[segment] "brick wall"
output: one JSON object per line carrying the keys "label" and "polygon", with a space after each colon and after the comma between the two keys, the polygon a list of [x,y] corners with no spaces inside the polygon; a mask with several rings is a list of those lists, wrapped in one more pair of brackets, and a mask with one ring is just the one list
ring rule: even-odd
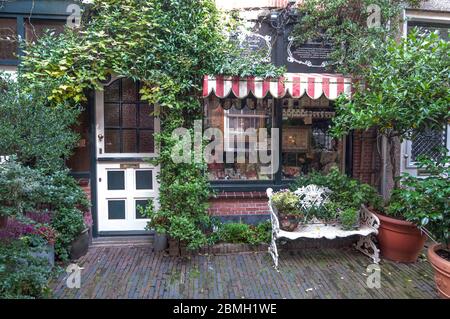
{"label": "brick wall", "polygon": [[265,192],[222,192],[213,197],[210,201],[209,213],[213,216],[219,217],[223,220],[236,221],[244,221],[253,224],[268,218],[270,213],[268,205],[268,200]]}
{"label": "brick wall", "polygon": [[90,180],[86,178],[82,178],[78,180],[78,183],[83,190],[86,194],[87,197],[90,201],[91,197],[91,191]]}

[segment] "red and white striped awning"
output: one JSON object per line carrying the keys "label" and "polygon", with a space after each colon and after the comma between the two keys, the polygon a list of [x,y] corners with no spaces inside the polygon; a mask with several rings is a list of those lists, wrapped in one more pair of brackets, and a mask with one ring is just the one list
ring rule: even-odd
{"label": "red and white striped awning", "polygon": [[293,98],[299,98],[306,95],[313,99],[318,99],[323,95],[331,100],[335,100],[340,94],[346,94],[349,98],[352,93],[352,78],[336,74],[293,73],[286,73],[284,76],[277,79],[266,79],[254,77],[241,78],[237,77],[213,76],[205,76],[203,82],[203,97],[207,97],[213,92],[217,97],[222,98],[228,97],[232,93],[239,98],[246,98],[251,93],[257,98],[263,98],[270,94],[274,98],[281,98],[287,95]]}

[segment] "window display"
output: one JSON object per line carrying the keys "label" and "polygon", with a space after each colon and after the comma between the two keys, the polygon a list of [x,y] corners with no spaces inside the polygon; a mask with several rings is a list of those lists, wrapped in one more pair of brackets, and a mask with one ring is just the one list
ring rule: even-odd
{"label": "window display", "polygon": [[[213,181],[253,181],[270,180],[279,183],[283,180],[291,180],[303,174],[307,174],[313,170],[327,172],[333,167],[338,165],[342,157],[343,145],[337,140],[330,136],[329,131],[331,120],[335,113],[332,103],[325,97],[314,100],[306,96],[296,99],[287,97],[277,100],[269,98],[259,99],[249,97],[242,99],[232,97],[220,99],[212,95],[205,99],[204,106],[205,110],[204,129],[215,128],[220,134],[211,136],[210,141],[216,144],[215,150],[220,149],[213,162],[208,163],[208,169],[209,179]],[[263,130],[268,133],[267,141],[270,142],[271,127],[276,127],[275,115],[279,117],[281,125],[279,132],[280,136],[275,138],[277,145],[266,144],[269,151],[277,152],[270,155],[273,159],[278,156],[277,166],[273,174],[266,174],[261,171],[264,166],[257,155],[257,161],[250,161],[252,151],[259,151],[259,132]],[[275,107],[280,108],[280,112],[276,112]]]}
{"label": "window display", "polygon": [[222,136],[213,136],[211,140],[219,139],[217,148],[223,150],[223,158],[217,157],[214,163],[209,163],[208,168],[210,180],[268,180],[274,177],[270,174],[266,174],[262,168],[262,164],[259,161],[259,156],[253,156],[259,152],[259,142],[258,138],[261,130],[267,130],[268,148],[268,154],[270,154],[270,130],[272,126],[273,110],[273,100],[269,99],[259,99],[249,98],[241,100],[233,98],[222,99],[212,96],[205,101],[205,129],[210,128],[214,128],[221,132]]}
{"label": "window display", "polygon": [[307,97],[304,97],[298,100],[290,99],[284,99],[282,103],[283,108],[282,135],[282,179],[294,179],[302,174],[306,174],[314,170],[327,172],[332,167],[337,165],[339,157],[338,153],[338,143],[330,136],[328,132],[330,121],[334,114],[333,109],[328,99],[324,98],[313,100]]}

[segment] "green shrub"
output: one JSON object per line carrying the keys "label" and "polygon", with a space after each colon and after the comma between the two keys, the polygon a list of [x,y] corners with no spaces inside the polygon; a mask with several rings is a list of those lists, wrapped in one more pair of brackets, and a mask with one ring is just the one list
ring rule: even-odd
{"label": "green shrub", "polygon": [[33,169],[18,162],[14,156],[4,163],[0,164],[0,214],[5,215],[23,214],[26,211],[31,211],[43,209],[56,210],[63,208],[72,208],[76,207],[84,211],[89,208],[89,202],[83,190],[78,184],[74,178],[70,176],[68,170],[57,171],[51,174],[46,174],[40,169]]}
{"label": "green shrub", "polygon": [[47,206],[50,210],[68,209],[77,208],[84,212],[89,209],[90,204],[83,189],[79,185],[75,179],[69,175],[69,170],[61,170],[45,176],[34,194],[32,201],[41,205]]}
{"label": "green shrub", "polygon": [[50,290],[48,286],[48,282],[51,275],[51,271],[48,266],[48,261],[43,258],[34,257],[30,254],[31,250],[22,241],[15,241],[8,244],[1,243],[0,248],[0,299],[44,298],[50,296]]}
{"label": "green shrub", "polygon": [[346,208],[340,212],[339,217],[340,224],[342,228],[346,230],[350,230],[358,226],[359,214],[359,210],[352,208]]}
{"label": "green shrub", "polygon": [[0,215],[6,216],[10,216],[23,213],[24,209],[33,209],[33,196],[42,183],[42,177],[41,172],[22,165],[16,161],[15,157],[11,157],[10,160],[5,162],[0,165]]}
{"label": "green shrub", "polygon": [[351,178],[344,174],[340,173],[339,168],[333,167],[328,174],[324,174],[314,171],[309,174],[298,178],[291,187],[292,190],[296,190],[297,188],[313,184],[324,187],[326,187],[331,190],[330,200],[346,207],[351,207],[358,208],[363,204],[369,206],[378,210],[382,210],[382,199],[376,190],[370,185],[362,183],[355,179]]}
{"label": "green shrub", "polygon": [[85,228],[83,213],[79,210],[75,208],[60,208],[59,210],[55,211],[52,220],[52,226],[58,233],[55,243],[55,252],[58,257],[62,260],[67,260],[69,256],[70,244]]}
{"label": "green shrub", "polygon": [[394,190],[390,199],[387,209],[388,214],[395,217],[405,219],[415,224],[428,230],[436,240],[442,243],[450,244],[450,157],[446,155],[446,150],[444,150],[440,160],[436,162],[425,157],[419,158],[419,167],[425,169],[430,175],[423,177],[418,177],[412,176],[406,173],[401,177],[401,187]]}
{"label": "green shrub", "polygon": [[[29,167],[43,169],[48,172],[63,169],[65,160],[70,156],[79,136],[71,129],[77,122],[80,112],[79,107],[70,107],[65,103],[57,103],[50,108],[48,98],[52,93],[50,88],[38,82],[34,83],[35,87],[31,88],[31,83],[19,77],[16,82],[4,78],[0,72],[0,86],[6,88],[1,92],[0,105],[0,155],[16,155],[19,161]],[[30,88],[28,92],[24,87]]]}
{"label": "green shrub", "polygon": [[344,229],[351,229],[357,224],[360,209],[363,204],[379,211],[383,209],[381,197],[374,188],[367,184],[364,184],[339,172],[338,168],[332,168],[328,174],[324,174],[314,171],[308,175],[299,177],[291,187],[294,190],[298,188],[313,184],[319,186],[328,188],[330,190],[329,199],[325,205],[311,209],[305,218],[306,222],[314,217],[322,221],[326,222],[338,220]]}
{"label": "green shrub", "polygon": [[[202,246],[207,243],[206,231],[211,228],[211,221],[207,210],[210,193],[210,188],[206,177],[201,175],[203,172],[197,167],[193,165],[170,163],[173,167],[173,171],[165,170],[161,178],[167,178],[170,182],[161,184],[159,201],[161,207],[156,211],[152,202],[148,203],[145,209],[140,211],[151,220],[146,227],[149,229],[154,229],[159,233],[164,233],[187,244],[187,248],[193,250]],[[179,174],[173,175],[174,170],[181,170]],[[167,149],[161,153],[170,153],[170,149]]]}
{"label": "green shrub", "polygon": [[260,223],[256,226],[243,223],[224,223],[218,226],[218,230],[210,236],[212,236],[211,243],[217,242],[232,243],[244,243],[254,245],[270,242],[272,228],[271,223],[268,221]]}

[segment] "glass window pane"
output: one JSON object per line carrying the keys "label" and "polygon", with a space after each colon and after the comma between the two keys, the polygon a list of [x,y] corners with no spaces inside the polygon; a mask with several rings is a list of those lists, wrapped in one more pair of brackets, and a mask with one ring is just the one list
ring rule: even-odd
{"label": "glass window pane", "polygon": [[66,21],[50,20],[31,19],[33,20],[26,19],[25,22],[25,32],[26,40],[30,42],[34,42],[45,34],[47,31],[56,33],[55,35],[63,32]]}
{"label": "glass window pane", "polygon": [[122,139],[123,147],[122,152],[125,153],[137,153],[137,131],[135,130],[124,130],[126,129],[122,130]]}
{"label": "glass window pane", "polygon": [[136,219],[147,219],[147,217],[142,215],[139,210],[138,207],[143,207],[147,206],[148,200],[137,200],[135,201],[136,213]]}
{"label": "glass window pane", "polygon": [[108,219],[112,220],[121,219],[125,219],[125,200],[108,200]]}
{"label": "glass window pane", "polygon": [[119,102],[120,100],[120,85],[121,79],[115,81],[108,86],[107,85],[104,89],[104,101],[107,102]]}
{"label": "glass window pane", "polygon": [[154,153],[154,135],[152,130],[140,130],[140,148],[139,152],[142,153]]}
{"label": "glass window pane", "polygon": [[125,178],[124,171],[108,171],[107,174],[107,184],[108,190],[124,190],[125,188]]}
{"label": "glass window pane", "polygon": [[12,19],[0,18],[0,60],[4,59],[7,60],[16,60],[17,58],[16,56],[18,47],[17,36],[17,24],[16,19]]}
{"label": "glass window pane", "polygon": [[105,129],[105,153],[119,153],[120,151],[120,131],[118,130],[113,130]]}
{"label": "glass window pane", "polygon": [[[216,136],[211,139],[218,143],[215,148],[218,152],[211,154],[213,158],[213,163],[208,163],[209,178],[212,180],[269,180],[273,179],[273,175],[266,172],[270,172],[269,166],[276,163],[271,161],[271,148],[270,143],[273,114],[273,99],[261,99],[249,98],[241,100],[230,98],[221,101],[214,96],[205,101],[205,128],[215,128],[220,132],[222,136]],[[259,140],[260,132],[265,132],[268,139],[264,149],[258,150],[259,144],[264,145],[264,141]],[[262,164],[260,155],[264,153],[266,158]],[[222,105],[228,105],[225,109]]]}
{"label": "glass window pane", "polygon": [[137,102],[137,84],[131,79],[124,79],[126,78],[122,79],[122,101],[133,102]]}
{"label": "glass window pane", "polygon": [[137,105],[135,104],[123,104],[122,107],[122,127],[127,128],[134,128],[137,126],[136,111]]}
{"label": "glass window pane", "polygon": [[152,171],[150,170],[136,170],[135,174],[136,178],[136,189],[140,190],[145,189],[152,189]]}
{"label": "glass window pane", "polygon": [[120,109],[119,104],[104,103],[104,123],[105,127],[119,127],[120,125],[119,111]]}
{"label": "glass window pane", "polygon": [[153,106],[151,106],[147,104],[141,104],[140,107],[139,118],[140,116],[139,124],[140,128],[154,129],[154,117],[152,114],[154,110]]}
{"label": "glass window pane", "polygon": [[334,113],[331,105],[322,98],[316,100],[312,100],[308,97],[303,97],[297,107],[293,107],[290,99],[284,99],[283,118],[281,134],[282,134],[282,175],[283,179],[294,179],[302,174],[307,174],[313,170],[327,173],[333,166],[339,166],[340,148],[337,140],[333,139],[329,133],[330,119]]}

